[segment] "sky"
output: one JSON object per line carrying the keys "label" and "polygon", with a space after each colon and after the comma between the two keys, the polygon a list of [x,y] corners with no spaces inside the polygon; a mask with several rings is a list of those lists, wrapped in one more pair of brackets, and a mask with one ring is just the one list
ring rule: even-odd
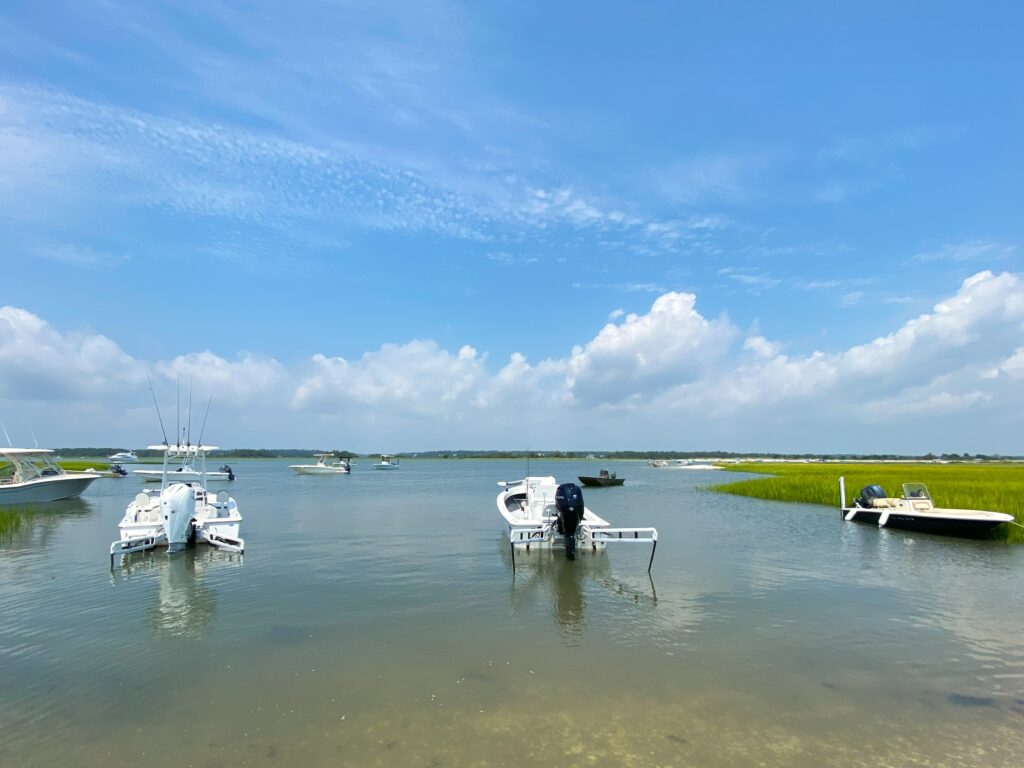
{"label": "sky", "polygon": [[148,380],[169,418],[179,391],[211,406],[206,441],[233,447],[312,447],[391,452],[465,448],[1024,454],[1024,55],[1019,38],[1024,9],[1014,2],[605,2],[271,2],[54,1],[5,3],[0,12],[0,418],[15,444],[141,447],[161,440]]}

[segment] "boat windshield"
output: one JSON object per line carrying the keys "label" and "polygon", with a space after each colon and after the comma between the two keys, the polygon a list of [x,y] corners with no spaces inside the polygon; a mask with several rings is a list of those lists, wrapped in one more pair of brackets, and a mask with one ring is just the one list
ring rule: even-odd
{"label": "boat windshield", "polygon": [[923,499],[930,500],[930,495],[925,484],[917,483],[908,483],[903,484],[904,498],[909,499]]}

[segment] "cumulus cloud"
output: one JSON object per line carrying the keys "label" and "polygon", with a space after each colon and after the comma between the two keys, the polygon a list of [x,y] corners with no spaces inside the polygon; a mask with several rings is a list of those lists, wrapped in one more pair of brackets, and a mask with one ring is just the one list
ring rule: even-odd
{"label": "cumulus cloud", "polygon": [[287,370],[274,359],[261,357],[247,352],[241,353],[236,360],[231,361],[208,351],[179,355],[171,360],[155,363],[155,371],[169,379],[190,381],[197,392],[214,392],[219,399],[250,402],[283,396],[290,376]]}
{"label": "cumulus cloud", "polygon": [[10,400],[50,400],[79,399],[106,394],[137,385],[145,379],[145,369],[113,341],[104,336],[80,332],[63,334],[37,315],[20,308],[5,306],[0,309],[0,397]]}
{"label": "cumulus cloud", "polygon": [[470,346],[463,346],[455,355],[443,349],[434,341],[416,340],[403,345],[385,344],[378,351],[366,353],[357,361],[317,354],[311,359],[312,371],[301,380],[291,402],[295,408],[334,412],[345,409],[352,404],[381,407],[418,415],[438,415],[450,412],[449,405],[465,403],[485,376],[483,356]]}
{"label": "cumulus cloud", "polygon": [[[861,450],[929,450],[935,445],[919,443],[975,433],[996,443],[988,449],[1012,453],[1011,423],[1019,424],[1024,403],[1024,280],[1016,274],[981,272],[965,280],[957,291],[888,334],[845,349],[788,354],[792,343],[769,338],[760,327],[743,337],[726,316],[709,319],[699,311],[695,294],[670,292],[656,298],[645,313],[612,314],[612,319],[590,339],[561,356],[534,361],[517,351],[495,369],[488,365],[488,356],[468,345],[452,351],[429,339],[386,345],[353,359],[321,353],[289,365],[251,352],[225,357],[211,351],[187,352],[163,361],[138,361],[104,336],[80,332],[61,332],[25,309],[0,308],[0,397],[10,401],[64,400],[70,403],[105,403],[115,415],[120,391],[144,389],[147,368],[167,382],[189,377],[197,391],[214,390],[235,416],[224,420],[237,429],[251,413],[274,414],[287,439],[260,434],[256,442],[308,445],[320,434],[336,435],[339,423],[364,439],[415,434],[421,448],[449,445],[506,446],[521,439],[527,423],[554,446],[565,439],[648,445],[659,437],[702,436],[701,445],[721,434],[739,441],[791,440],[790,450],[850,450],[845,441],[859,435]],[[834,436],[823,446],[812,439],[823,434]],[[873,445],[880,433],[887,436],[883,446]]]}
{"label": "cumulus cloud", "polygon": [[646,315],[628,314],[621,323],[608,323],[592,341],[573,350],[568,361],[569,376],[568,385],[576,401],[586,406],[635,402],[672,384],[695,379],[723,356],[737,332],[726,318],[708,321],[695,308],[695,294],[671,292],[658,297]]}

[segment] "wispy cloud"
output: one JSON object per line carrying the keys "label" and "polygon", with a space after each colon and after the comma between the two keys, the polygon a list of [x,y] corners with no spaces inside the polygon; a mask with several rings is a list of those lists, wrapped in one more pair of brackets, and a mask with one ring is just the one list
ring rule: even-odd
{"label": "wispy cloud", "polygon": [[982,240],[974,240],[958,243],[951,243],[943,245],[933,250],[918,253],[910,259],[908,263],[921,263],[945,261],[955,263],[976,261],[999,262],[1009,258],[1016,252],[1016,246]]}

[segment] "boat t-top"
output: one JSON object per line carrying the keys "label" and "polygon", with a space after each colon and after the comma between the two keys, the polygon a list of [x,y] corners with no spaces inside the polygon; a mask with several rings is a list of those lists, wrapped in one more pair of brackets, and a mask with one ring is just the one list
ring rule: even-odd
{"label": "boat t-top", "polygon": [[840,476],[841,516],[846,521],[855,521],[876,524],[880,527],[888,527],[934,534],[968,537],[987,536],[993,528],[1004,523],[1014,522],[1014,516],[1005,513],[979,510],[943,508],[935,507],[926,485],[921,483],[904,483],[902,497],[889,497],[881,486],[876,484],[864,487],[851,506],[847,506],[845,495],[845,479]]}
{"label": "boat t-top", "polygon": [[138,458],[134,452],[129,450],[115,453],[106,458],[112,463],[120,464],[137,462]]}
{"label": "boat t-top", "polygon": [[399,467],[399,458],[393,455],[381,454],[381,461],[373,465],[374,468],[380,470],[397,470]]}
{"label": "boat t-top", "polygon": [[53,450],[36,448],[31,449],[11,448],[0,448],[0,505],[41,503],[78,497],[101,475],[96,472],[68,472],[52,459]]}
{"label": "boat t-top", "polygon": [[289,468],[300,474],[314,474],[318,475],[329,474],[349,474],[351,470],[350,461],[349,457],[337,458],[334,453],[321,453],[313,455],[317,460],[315,464],[302,464],[290,465]]}
{"label": "boat t-top", "polygon": [[614,527],[585,506],[581,489],[574,483],[558,484],[552,476],[531,477],[520,480],[498,482],[502,489],[497,496],[496,503],[509,539],[514,571],[516,548],[549,548],[563,545],[568,559],[574,559],[578,549],[596,552],[604,549],[608,543],[650,543],[652,547],[648,570],[653,562],[658,536],[654,527]]}
{"label": "boat t-top", "polygon": [[[206,454],[217,449],[211,445],[175,445],[151,446],[150,450],[163,450],[163,474],[159,489],[143,490],[130,502],[119,525],[120,539],[110,545],[111,565],[115,565],[115,555],[126,555],[164,546],[172,553],[197,543],[206,543],[228,551],[244,552],[244,540],[238,535],[242,519],[235,501],[225,489],[212,494],[207,490]],[[178,472],[170,468],[171,462],[179,460],[198,465],[199,480],[182,481]]]}

